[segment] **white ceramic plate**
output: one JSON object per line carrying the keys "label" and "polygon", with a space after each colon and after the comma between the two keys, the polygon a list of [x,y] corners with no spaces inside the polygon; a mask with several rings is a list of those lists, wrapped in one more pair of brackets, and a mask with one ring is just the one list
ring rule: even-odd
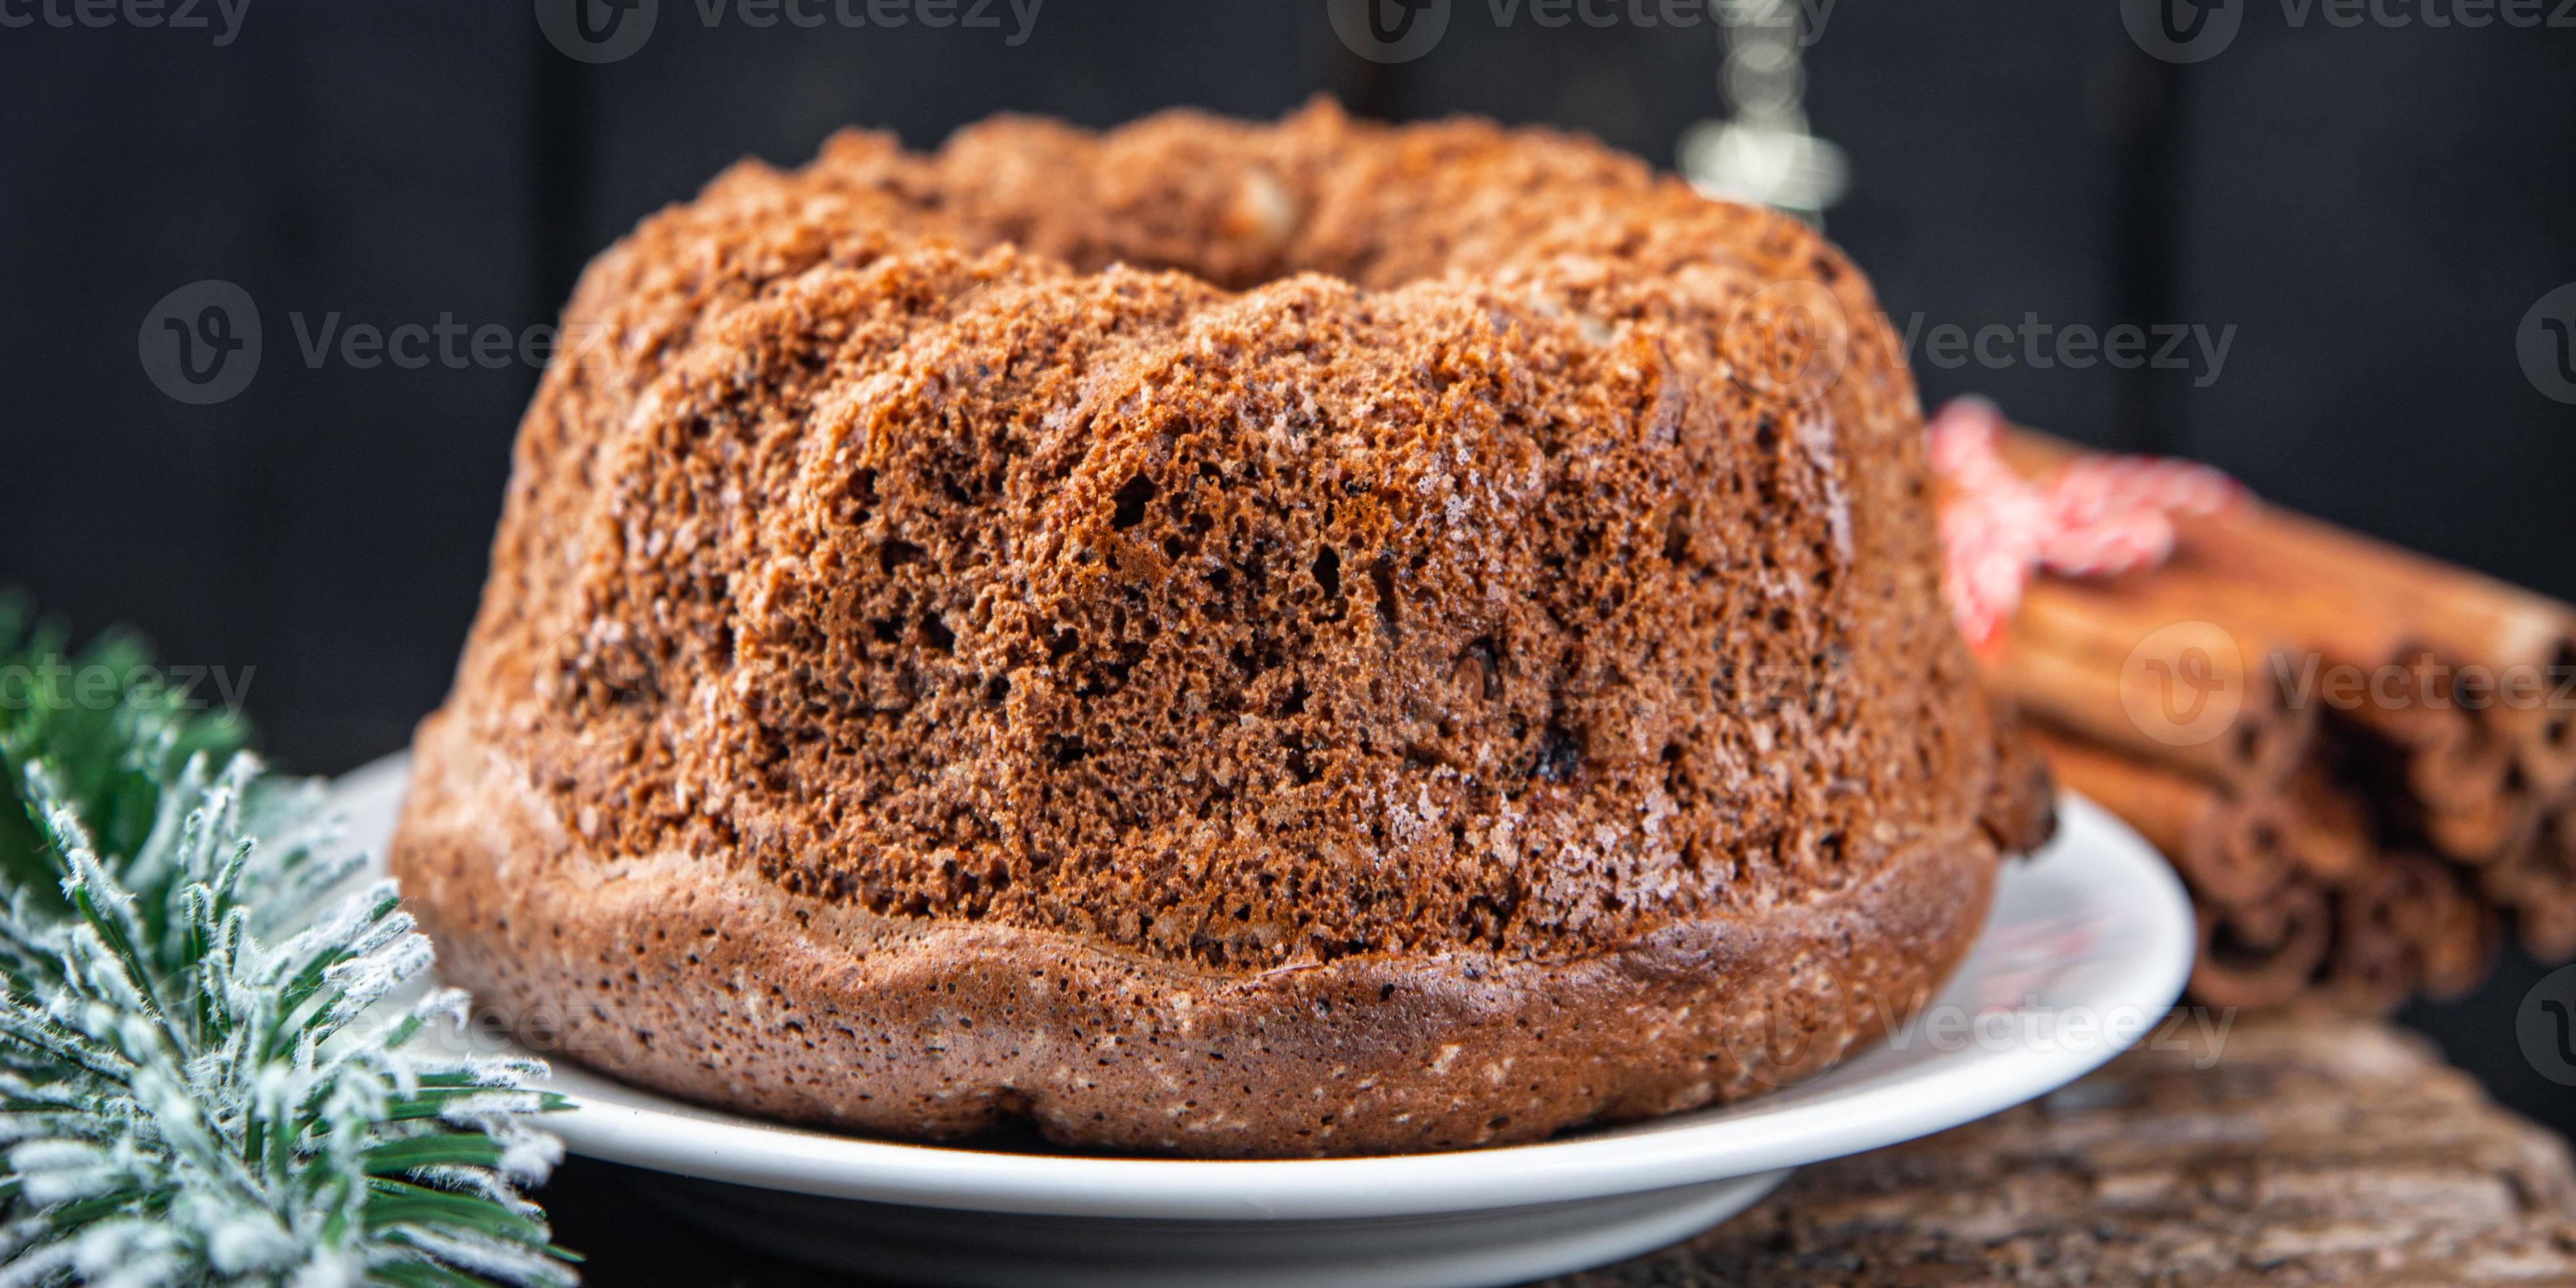
{"label": "white ceramic plate", "polygon": [[[1901,1031],[1811,1081],[1730,1106],[1510,1148],[1376,1158],[1243,1162],[1144,1160],[910,1145],[795,1128],[699,1107],[558,1063],[551,1082],[576,1108],[549,1121],[573,1153],[663,1172],[673,1179],[655,1195],[678,1215],[803,1260],[885,1276],[948,1283],[1331,1283],[1432,1285],[1508,1283],[1605,1263],[1680,1239],[1750,1206],[1796,1166],[1891,1145],[1975,1120],[2066,1085],[2153,1031],[2181,990],[2195,950],[2191,909],[2169,866],[2130,830],[2088,801],[2062,799],[2060,837],[2034,860],[2007,864],[1985,934],[1935,1003]],[[338,792],[355,842],[381,854],[408,774],[399,756],[351,774]]]}

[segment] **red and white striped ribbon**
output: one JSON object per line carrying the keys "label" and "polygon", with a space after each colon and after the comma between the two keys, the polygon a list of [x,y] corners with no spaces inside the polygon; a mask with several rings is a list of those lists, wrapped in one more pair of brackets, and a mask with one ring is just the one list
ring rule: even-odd
{"label": "red and white striped ribbon", "polygon": [[2101,577],[2160,564],[2171,556],[2175,539],[2173,516],[2214,514],[2242,500],[2244,488],[2221,471],[2202,465],[2155,456],[2085,456],[2036,479],[2025,479],[2011,468],[2000,451],[2005,422],[1993,403],[1972,397],[1956,399],[1939,410],[1927,427],[1930,461],[1935,474],[1952,489],[1939,517],[1944,549],[1944,591],[1961,630],[1975,646],[1989,645],[2014,613],[2030,576],[2041,570],[2066,576]]}

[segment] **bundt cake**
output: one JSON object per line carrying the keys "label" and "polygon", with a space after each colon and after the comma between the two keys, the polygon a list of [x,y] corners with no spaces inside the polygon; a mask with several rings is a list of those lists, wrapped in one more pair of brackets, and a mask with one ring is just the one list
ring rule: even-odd
{"label": "bundt cake", "polygon": [[1979,930],[1998,854],[2032,846],[2048,827],[2047,791],[1985,698],[1940,599],[1917,395],[1862,275],[1801,222],[1717,201],[1584,139],[1468,121],[1386,128],[1317,105],[1270,126],[1175,112],[1100,135],[1037,119],[994,119],[922,156],[877,133],[844,133],[795,173],[746,161],[591,264],[522,430],[486,593],[449,702],[423,724],[393,863],[449,977],[552,1052],[712,1106],[884,1135],[949,1139],[1017,1120],[1066,1145],[1209,1157],[1333,1155],[1496,1145],[1728,1100],[1820,1069],[1917,1007]]}

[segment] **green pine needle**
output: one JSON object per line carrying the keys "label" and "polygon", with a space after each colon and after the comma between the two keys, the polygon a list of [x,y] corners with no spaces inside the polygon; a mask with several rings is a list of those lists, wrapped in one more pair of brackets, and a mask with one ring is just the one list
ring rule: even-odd
{"label": "green pine needle", "polygon": [[532,1062],[437,1058],[405,1047],[427,1024],[463,1013],[464,995],[440,990],[407,1002],[432,952],[384,881],[314,912],[360,861],[337,847],[321,784],[275,777],[247,752],[240,720],[192,711],[159,684],[141,640],[114,634],[68,656],[63,632],[34,620],[21,599],[0,594],[0,1151],[0,1288],[82,1283],[150,1288],[207,1285],[573,1285],[573,1255],[555,1246],[540,1210],[520,1196],[560,1159],[560,1144],[526,1121],[563,1103],[526,1087],[543,1069]]}

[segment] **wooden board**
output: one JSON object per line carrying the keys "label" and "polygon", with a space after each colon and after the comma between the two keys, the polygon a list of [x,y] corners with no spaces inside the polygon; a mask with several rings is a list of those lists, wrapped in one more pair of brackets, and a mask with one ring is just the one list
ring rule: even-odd
{"label": "wooden board", "polygon": [[1925,1141],[1806,1170],[1758,1210],[1696,1241],[1618,1267],[1557,1281],[1560,1288],[1660,1285],[1905,1285],[2234,1285],[2576,1283],[2576,1179],[2560,1139],[2493,1106],[2469,1077],[2445,1066],[2423,1041],[2378,1023],[2313,1016],[2241,1021],[2213,1051],[2201,1041],[2137,1053],[2047,1100]]}

